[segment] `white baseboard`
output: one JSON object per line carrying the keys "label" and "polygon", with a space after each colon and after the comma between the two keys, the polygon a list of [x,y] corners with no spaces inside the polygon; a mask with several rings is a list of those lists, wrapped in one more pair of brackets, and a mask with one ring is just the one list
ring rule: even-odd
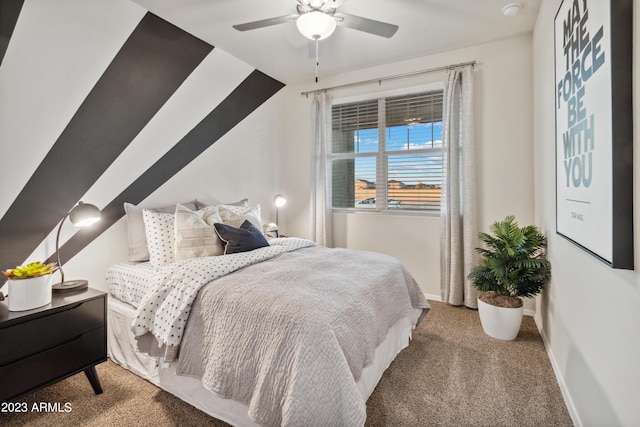
{"label": "white baseboard", "polygon": [[566,406],[574,426],[578,427],[582,427],[583,425],[573,402],[567,386],[561,374],[558,363],[554,356],[547,338],[544,332],[539,316],[534,316],[534,321],[541,336],[548,356],[558,383]]}
{"label": "white baseboard", "polygon": [[[439,295],[435,295],[424,293],[424,296],[429,300],[437,301],[442,302],[442,297]],[[532,310],[526,309],[522,311],[524,315],[535,317],[535,310]]]}
{"label": "white baseboard", "polygon": [[442,302],[442,297],[439,295],[433,295],[425,293],[424,294],[425,298],[429,299],[427,300],[432,300]]}

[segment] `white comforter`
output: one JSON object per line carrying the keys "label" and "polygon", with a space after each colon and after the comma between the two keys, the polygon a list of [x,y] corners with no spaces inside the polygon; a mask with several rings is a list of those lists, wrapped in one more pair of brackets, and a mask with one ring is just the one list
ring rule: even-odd
{"label": "white comforter", "polygon": [[[153,321],[139,322],[149,326],[135,332],[151,331],[160,342],[174,346],[180,344],[175,335],[182,337],[186,320],[183,313],[193,311],[182,340],[177,373],[200,378],[205,386],[222,397],[236,400],[249,405],[249,416],[263,426],[362,426],[366,417],[366,405],[355,384],[365,367],[370,363],[376,348],[393,324],[416,308],[428,309],[427,301],[410,274],[396,258],[375,253],[318,247],[294,250],[305,246],[307,241],[286,239],[275,243],[287,248],[267,262],[253,262],[229,275],[219,275],[195,297],[197,290],[187,282],[196,279],[198,290],[203,284],[202,276],[211,277],[222,257],[202,258],[195,272],[193,263],[181,263],[166,273],[167,283],[158,283],[156,292],[149,296],[149,303],[141,305],[139,320],[148,317],[145,310],[153,311]],[[249,259],[268,257],[260,248]]]}
{"label": "white comforter", "polygon": [[172,361],[181,342],[185,326],[188,319],[192,304],[200,288],[213,280],[224,276],[244,267],[269,259],[285,252],[315,245],[313,241],[297,238],[275,239],[270,246],[246,252],[222,256],[193,258],[173,263],[160,269],[160,272],[153,277],[151,285],[137,309],[132,328],[135,336],[142,336],[148,333],[152,334],[158,343],[166,348],[166,355],[162,358],[164,363]]}

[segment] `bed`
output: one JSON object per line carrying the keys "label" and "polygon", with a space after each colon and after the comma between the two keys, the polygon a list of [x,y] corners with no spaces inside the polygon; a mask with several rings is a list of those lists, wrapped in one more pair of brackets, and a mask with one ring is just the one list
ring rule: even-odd
{"label": "bed", "polygon": [[[413,278],[397,259],[377,253],[320,247],[305,238],[276,238],[257,248],[231,253],[223,253],[235,239],[224,232],[256,234],[257,227],[246,223],[259,219],[259,211],[245,206],[231,209],[234,215],[218,215],[225,209],[189,208],[179,205],[174,214],[155,212],[166,221],[162,227],[145,220],[150,260],[124,262],[111,266],[107,272],[108,298],[108,354],[113,361],[216,418],[237,426],[363,425],[366,418],[366,402],[385,370],[400,351],[408,345],[412,331],[429,311],[429,305]],[[188,256],[176,256],[187,234],[202,241],[202,236],[221,239],[223,254],[200,256],[202,251],[190,249]],[[190,216],[190,234],[179,233],[180,213]],[[165,229],[165,238],[170,240],[168,228],[173,232],[173,241],[157,245],[158,229]],[[152,253],[162,246],[172,246],[173,257],[166,252],[163,257]]]}

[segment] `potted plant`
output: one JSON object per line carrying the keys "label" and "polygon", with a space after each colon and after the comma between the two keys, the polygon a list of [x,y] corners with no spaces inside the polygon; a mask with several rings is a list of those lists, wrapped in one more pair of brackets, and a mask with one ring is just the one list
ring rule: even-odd
{"label": "potted plant", "polygon": [[9,291],[8,296],[10,311],[21,311],[33,309],[50,303],[52,298],[51,281],[51,274],[58,270],[57,263],[44,264],[41,262],[33,262],[28,264],[3,271],[3,275],[8,278]]}
{"label": "potted plant", "polygon": [[485,244],[486,248],[475,248],[481,257],[477,266],[473,268],[468,277],[481,293],[478,297],[478,308],[483,330],[492,337],[504,340],[513,340],[517,336],[522,320],[523,298],[531,297],[540,293],[551,276],[551,265],[545,254],[547,239],[534,225],[520,227],[513,216],[508,216],[502,221],[495,222],[490,228],[491,234],[479,232],[479,239]]}

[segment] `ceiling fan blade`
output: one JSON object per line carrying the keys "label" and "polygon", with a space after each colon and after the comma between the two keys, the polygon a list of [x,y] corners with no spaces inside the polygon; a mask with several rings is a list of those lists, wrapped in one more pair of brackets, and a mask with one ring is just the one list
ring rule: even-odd
{"label": "ceiling fan blade", "polygon": [[282,16],[250,22],[236,25],[233,25],[233,28],[239,31],[247,31],[256,29],[285,23],[294,21],[300,16],[297,14],[292,14],[290,15]]}
{"label": "ceiling fan blade", "polygon": [[345,26],[349,28],[368,33],[387,38],[391,38],[395,34],[399,27],[395,25],[371,19],[345,13],[339,12],[334,15],[337,19],[339,25]]}

